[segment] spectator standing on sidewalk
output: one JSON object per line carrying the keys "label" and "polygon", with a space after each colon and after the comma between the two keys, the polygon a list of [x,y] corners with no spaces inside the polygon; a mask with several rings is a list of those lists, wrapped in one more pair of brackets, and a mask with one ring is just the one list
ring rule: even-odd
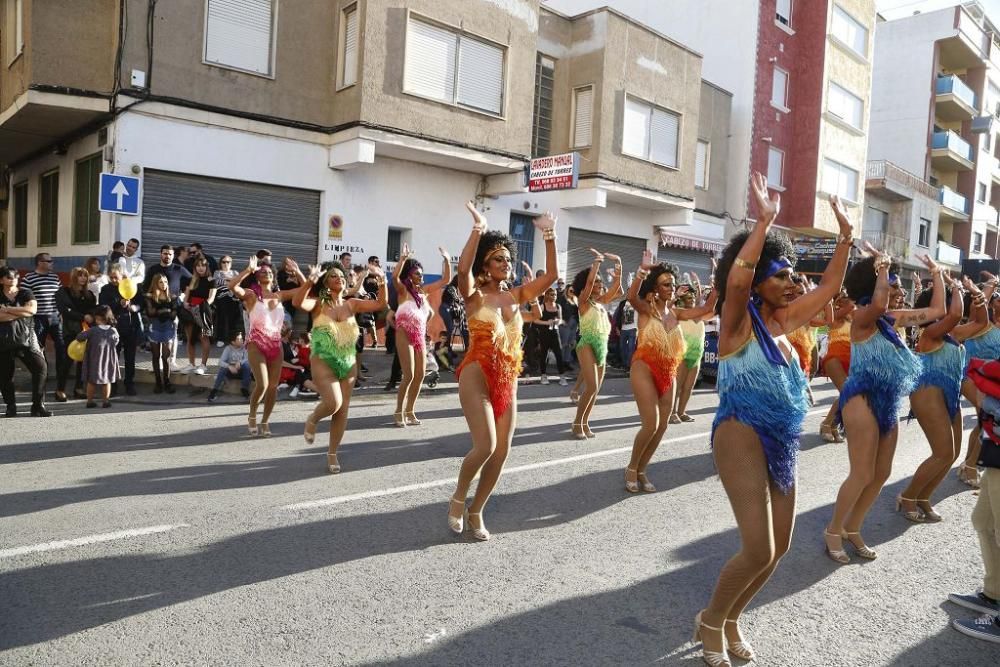
{"label": "spectator standing on sidewalk", "polygon": [[560,279],[557,283],[557,303],[561,309],[564,322],[559,331],[564,364],[568,369],[573,364],[576,345],[579,333],[579,307],[577,297],[572,287],[567,287],[564,280]]}
{"label": "spectator standing on sidewalk", "polygon": [[[68,371],[70,361],[66,353],[62,324],[55,298],[61,287],[61,283],[57,274],[53,272],[53,261],[50,253],[40,253],[35,256],[35,270],[27,274],[22,281],[22,286],[32,291],[37,304],[37,308],[34,317],[35,334],[40,348],[44,356],[47,337],[52,339],[58,378],[60,372],[65,376]],[[60,402],[65,402],[67,398],[62,388],[57,388],[55,399]]]}
{"label": "spectator standing on sidewalk", "polygon": [[[143,291],[147,293],[152,291],[153,281],[156,276],[161,274],[166,277],[169,294],[174,296],[182,294],[182,279],[189,279],[193,276],[186,268],[174,262],[174,248],[169,245],[162,245],[160,251],[160,263],[148,268],[145,286]],[[177,323],[175,320],[174,325],[175,336],[170,349],[170,366],[176,366],[177,342],[176,335]]]}
{"label": "spectator standing on sidewalk", "polygon": [[84,266],[88,273],[88,289],[93,293],[95,300],[99,297],[101,289],[108,283],[107,276],[102,273],[100,260],[96,257],[91,257],[86,262]]}
{"label": "spectator standing on sidewalk", "polygon": [[125,245],[124,254],[117,262],[123,269],[122,277],[127,277],[134,281],[137,287],[141,285],[145,282],[146,274],[146,267],[141,257],[137,254],[140,246],[139,240],[131,237]]}
{"label": "spectator standing on sidewalk", "polygon": [[13,378],[16,359],[21,361],[31,374],[32,382],[32,399],[31,416],[51,417],[43,402],[47,366],[44,355],[38,345],[33,326],[32,317],[38,305],[30,289],[18,286],[18,273],[13,267],[2,267],[0,271],[0,335],[0,376],[0,391],[6,404],[6,417],[16,417],[17,411]]}
{"label": "spectator standing on sidewalk", "polygon": [[189,272],[194,273],[193,268],[198,258],[203,258],[207,261],[211,276],[219,268],[219,264],[215,258],[204,252],[203,246],[197,242],[192,242],[188,248],[188,256],[183,265],[187,268]]}
{"label": "spectator standing on sidewalk", "polygon": [[216,290],[215,309],[215,333],[218,348],[225,346],[227,341],[233,340],[235,333],[243,333],[243,321],[240,302],[236,299],[227,284],[238,272],[232,268],[232,259],[230,255],[225,255],[220,258],[220,269],[214,272],[214,281]]}
{"label": "spectator standing on sidewalk", "polygon": [[118,241],[113,242],[111,252],[110,250],[104,262],[103,272],[106,276],[107,273],[113,265],[117,264],[125,252],[125,243]]}
{"label": "spectator standing on sidewalk", "polygon": [[[186,288],[184,302],[185,335],[189,365],[182,372],[186,374],[193,372],[199,375],[204,375],[207,369],[207,364],[210,348],[210,338],[212,334],[212,305],[216,296],[216,291],[206,258],[200,255],[193,264],[194,274]],[[200,341],[202,350],[201,365],[195,365],[196,344]]]}
{"label": "spectator standing on sidewalk", "polygon": [[[97,299],[89,289],[89,273],[84,267],[78,267],[71,270],[68,284],[56,292],[56,304],[62,318],[63,338],[64,346],[68,347],[69,343],[73,342],[84,329],[84,325],[93,324],[93,313],[97,305]],[[83,388],[83,372],[82,363],[77,362],[74,390],[74,398],[86,398]],[[61,374],[57,371],[57,391],[64,394],[70,365],[66,363]]]}
{"label": "spectator standing on sidewalk", "polygon": [[124,370],[123,374],[126,394],[130,396],[136,395],[134,382],[136,350],[142,328],[140,313],[142,303],[140,293],[130,300],[123,297],[118,289],[123,273],[120,265],[113,265],[109,272],[109,283],[103,287],[98,299],[99,306],[108,306],[111,310],[119,336],[120,344],[124,358]]}

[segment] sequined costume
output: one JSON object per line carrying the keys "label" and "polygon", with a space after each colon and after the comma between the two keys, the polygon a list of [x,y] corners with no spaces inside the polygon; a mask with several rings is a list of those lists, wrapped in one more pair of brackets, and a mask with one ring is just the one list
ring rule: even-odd
{"label": "sequined costume", "polygon": [[788,493],[795,484],[800,433],[808,407],[805,376],[795,354],[788,365],[777,365],[768,360],[753,334],[740,348],[719,359],[717,381],[719,403],[712,429],[712,439],[718,426],[729,418],[753,428],[762,443],[771,479],[783,493]]}
{"label": "sequined costume", "polygon": [[341,321],[334,320],[322,312],[313,321],[313,326],[311,334],[311,355],[320,359],[332,370],[338,380],[342,380],[349,376],[356,363],[356,346],[359,335],[359,328],[354,317]]}
{"label": "sequined costume", "polygon": [[503,415],[513,402],[517,379],[521,371],[522,359],[521,341],[522,337],[523,321],[519,309],[509,321],[504,322],[502,316],[493,308],[482,306],[468,321],[470,345],[465,357],[455,372],[459,380],[464,368],[473,363],[479,364],[485,377],[490,393],[490,400],[495,418],[499,419]]}
{"label": "sequined costume", "polygon": [[403,331],[417,354],[423,354],[425,349],[425,340],[427,323],[432,313],[430,306],[425,297],[421,306],[411,299],[405,301],[399,305],[395,317],[395,326],[397,330]]}
{"label": "sequined costume", "polygon": [[904,346],[899,348],[878,330],[865,340],[851,344],[851,370],[841,392],[839,406],[841,411],[854,396],[864,396],[878,424],[880,434],[884,435],[896,427],[902,400],[914,390],[922,370],[921,362],[914,353]]}
{"label": "sequined costume", "polygon": [[961,385],[966,364],[966,354],[963,347],[945,339],[937,349],[927,352],[916,353],[922,365],[922,370],[917,382],[917,388],[928,386],[938,387],[942,392],[949,415],[953,419],[960,409]]}
{"label": "sequined costume", "polygon": [[682,320],[679,324],[685,343],[685,351],[683,357],[683,361],[687,368],[692,369],[696,368],[700,363],[704,354],[705,340],[705,323],[700,320]]}
{"label": "sequined costume", "polygon": [[845,373],[849,372],[850,368],[851,354],[850,321],[846,321],[840,326],[835,328],[831,327],[829,331],[829,342],[826,354],[822,361],[824,367],[829,360],[836,359],[840,361]]}
{"label": "sequined costume", "polygon": [[787,338],[795,349],[797,354],[800,366],[808,378],[812,367],[812,356],[813,350],[816,344],[816,336],[815,329],[809,325],[805,325],[787,334]]}
{"label": "sequined costume", "polygon": [[586,314],[581,317],[579,323],[579,341],[576,347],[578,351],[584,346],[588,346],[592,349],[598,366],[605,366],[608,347],[608,341],[611,330],[611,323],[606,310],[601,304],[591,302],[590,307]]}
{"label": "sequined costume", "polygon": [[269,364],[282,355],[281,332],[284,322],[285,310],[280,301],[275,299],[267,301],[259,297],[249,314],[250,331],[247,337],[248,344],[254,344]]}
{"label": "sequined costume", "polygon": [[685,351],[685,342],[679,326],[667,331],[659,317],[649,316],[645,326],[639,329],[637,346],[632,358],[633,367],[637,362],[645,363],[652,375],[659,396],[663,396],[670,388],[676,375],[677,370]]}

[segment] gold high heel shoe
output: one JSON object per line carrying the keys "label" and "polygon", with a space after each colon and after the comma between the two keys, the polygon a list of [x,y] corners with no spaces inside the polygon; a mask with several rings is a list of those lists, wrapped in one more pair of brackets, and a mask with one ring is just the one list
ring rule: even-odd
{"label": "gold high heel shoe", "polygon": [[312,421],[311,415],[305,419],[305,426],[303,436],[305,443],[310,445],[314,444],[317,426],[317,422]]}
{"label": "gold high heel shoe", "polygon": [[[963,463],[960,467],[957,472],[958,479],[965,484],[976,489],[980,488],[979,473],[978,469],[974,466],[969,466]],[[971,476],[965,471],[972,471]]]}
{"label": "gold high heel shoe", "polygon": [[465,501],[461,501],[453,498],[450,501],[451,504],[459,505],[463,507],[463,514],[455,518],[449,511],[448,518],[448,527],[454,534],[461,535],[464,531],[464,523],[466,511],[465,508]]}
{"label": "gold high heel shoe", "polygon": [[421,425],[422,422],[416,416],[413,412],[404,412],[405,420],[405,424],[408,426],[412,426]]}
{"label": "gold high heel shoe", "polygon": [[[469,521],[469,528],[471,529],[473,538],[480,541],[488,541],[491,536],[490,532],[484,527],[482,519],[482,512],[477,513],[468,513]],[[475,527],[472,523],[471,518],[475,516],[478,518],[479,527]]]}
{"label": "gold high heel shoe", "polygon": [[[638,493],[640,489],[639,490],[638,474],[636,470],[631,468],[626,468],[625,490],[630,493]],[[629,473],[633,473],[637,475],[635,480],[628,480]]]}
{"label": "gold high heel shoe", "polygon": [[[843,548],[843,542],[844,536],[829,532],[828,530],[824,529],[824,546],[826,555],[832,560],[840,564],[848,564],[850,561],[850,557]],[[841,541],[841,549],[831,549],[827,537],[840,537]]]}
{"label": "gold high heel shoe", "polygon": [[590,429],[589,424],[585,422],[581,424],[583,431],[587,438],[591,439],[596,438],[596,434]]}
{"label": "gold high heel shoe", "polygon": [[923,514],[924,521],[926,522],[935,523],[940,522],[944,519],[933,508],[929,500],[917,500],[917,506]]}
{"label": "gold high heel shoe", "polygon": [[271,437],[272,434],[270,430],[268,422],[262,422],[260,425],[260,435],[263,437]]}
{"label": "gold high heel shoe", "polygon": [[578,440],[587,440],[588,438],[586,434],[583,430],[583,424],[579,423],[573,423],[571,428],[574,438]]}
{"label": "gold high heel shoe", "polygon": [[645,472],[637,473],[637,480],[643,493],[655,493],[657,489],[648,479]]}
{"label": "gold high heel shoe", "polygon": [[896,512],[901,513],[904,518],[913,523],[924,523],[924,518],[921,512],[916,508],[912,510],[908,510],[904,511],[902,503],[905,501],[908,502],[916,503],[917,500],[905,498],[900,495],[898,495],[896,499]]}
{"label": "gold high heel shoe", "polygon": [[[745,661],[753,661],[756,657],[752,646],[741,639],[735,642],[726,641],[726,647],[728,652]],[[727,619],[724,623],[737,625],[737,631],[739,634],[738,625],[738,621],[734,619]]]}
{"label": "gold high heel shoe", "polygon": [[327,453],[327,459],[328,471],[332,474],[339,474],[341,471],[341,466],[339,463],[338,457],[336,453]]}
{"label": "gold high heel shoe", "polygon": [[[864,541],[860,539],[860,532],[844,532],[842,535],[842,539],[846,539],[852,546],[858,556],[867,560],[874,560],[878,558],[878,553],[866,545]],[[858,536],[860,544],[851,538],[852,534]]]}
{"label": "gold high heel shoe", "polygon": [[[712,627],[702,622],[702,618],[704,609],[696,615],[694,631],[692,638],[692,642],[702,642],[703,648],[703,661],[711,667],[732,667],[727,655],[725,652],[726,648],[726,642],[724,634],[721,628]],[[701,632],[702,628],[722,633],[723,652],[710,651],[704,648],[704,641],[701,636]]]}
{"label": "gold high heel shoe", "polygon": [[394,412],[394,422],[395,426],[401,428],[405,428],[407,424],[402,411]]}
{"label": "gold high heel shoe", "polygon": [[250,436],[253,437],[257,436],[259,432],[257,424],[255,415],[248,417],[248,431]]}

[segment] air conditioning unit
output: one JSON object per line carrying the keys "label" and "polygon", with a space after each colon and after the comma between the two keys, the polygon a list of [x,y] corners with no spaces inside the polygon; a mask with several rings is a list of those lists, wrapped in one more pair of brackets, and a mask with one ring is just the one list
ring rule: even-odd
{"label": "air conditioning unit", "polygon": [[991,114],[987,116],[979,116],[972,119],[971,124],[971,133],[989,133],[992,129],[994,118]]}

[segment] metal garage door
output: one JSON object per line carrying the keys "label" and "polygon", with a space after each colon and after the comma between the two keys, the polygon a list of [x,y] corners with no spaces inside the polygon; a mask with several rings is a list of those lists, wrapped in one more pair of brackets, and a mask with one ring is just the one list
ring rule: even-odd
{"label": "metal garage door", "polygon": [[165,172],[145,171],[142,216],[142,257],[148,263],[159,263],[159,248],[166,243],[174,246],[200,242],[207,253],[217,258],[224,254],[233,255],[235,270],[243,269],[248,258],[262,248],[270,249],[276,264],[287,255],[302,263],[313,263],[317,260],[320,201],[319,192]]}
{"label": "metal garage door", "polygon": [[711,260],[709,254],[660,245],[657,251],[657,260],[678,266],[680,278],[685,272],[697,274],[702,284],[707,286],[711,271]]}
{"label": "metal garage door", "polygon": [[[622,259],[624,276],[627,282],[627,275],[637,269],[642,259],[642,255],[647,246],[646,239],[616,235],[580,229],[570,228],[569,233],[567,269],[566,277],[567,283],[571,283],[575,275],[580,271],[590,267],[594,257],[588,250],[592,247],[601,252],[609,252],[619,255]],[[605,263],[604,270],[611,268],[610,263]],[[606,285],[608,277],[606,273],[603,277]]]}

